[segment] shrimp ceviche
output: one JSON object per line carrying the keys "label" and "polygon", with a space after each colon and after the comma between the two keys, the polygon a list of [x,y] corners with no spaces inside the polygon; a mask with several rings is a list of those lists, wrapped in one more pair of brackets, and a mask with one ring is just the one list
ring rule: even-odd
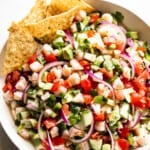
{"label": "shrimp ceviche", "polygon": [[122,24],[123,16],[119,11],[112,14],[108,13],[94,12],[88,14],[84,11],[80,10],[75,17],[70,28],[66,30],[57,30],[55,37],[51,43],[45,43],[41,44],[36,53],[29,58],[27,62],[23,65],[21,69],[13,71],[7,75],[3,89],[5,101],[9,104],[13,119],[17,127],[17,131],[20,136],[30,141],[37,150],[134,150],[147,145],[150,140],[150,70],[150,49],[145,41],[140,40],[138,32],[125,29]]}

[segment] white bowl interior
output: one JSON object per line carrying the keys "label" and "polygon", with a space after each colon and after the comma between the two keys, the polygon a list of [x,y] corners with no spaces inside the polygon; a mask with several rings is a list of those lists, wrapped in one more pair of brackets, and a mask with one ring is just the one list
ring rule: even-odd
{"label": "white bowl interior", "polygon": [[[97,9],[103,12],[111,12],[120,11],[125,16],[124,23],[128,28],[140,32],[140,36],[142,40],[143,39],[147,41],[149,40],[150,30],[150,29],[147,24],[143,23],[145,22],[143,21],[133,13],[124,8],[112,3],[106,1],[98,0],[85,0],[92,5]],[[1,77],[0,80],[0,120],[3,127],[8,136],[17,147],[22,150],[34,150],[33,146],[30,143],[19,136],[16,131],[16,127],[13,121],[8,107],[3,99],[3,94],[1,89],[2,89],[4,82],[4,78]],[[150,148],[144,148],[144,150],[149,149],[150,149]]]}

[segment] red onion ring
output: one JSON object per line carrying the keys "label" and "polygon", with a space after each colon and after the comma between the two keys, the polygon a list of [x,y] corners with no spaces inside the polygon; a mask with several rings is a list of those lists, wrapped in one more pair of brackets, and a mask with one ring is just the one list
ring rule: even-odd
{"label": "red onion ring", "polygon": [[50,137],[48,130],[47,133],[48,142],[50,150],[55,150],[54,145],[53,147],[52,141]]}
{"label": "red onion ring", "polygon": [[131,79],[132,78],[133,79],[135,75],[135,68],[133,60],[130,58],[131,57],[126,54],[120,54],[121,58],[125,59],[124,60],[128,61],[131,67],[132,71]]}
{"label": "red onion ring", "polygon": [[111,140],[111,150],[115,150],[115,143],[112,132],[111,131],[109,127],[105,121],[105,126],[110,136]]}
{"label": "red onion ring", "polygon": [[94,129],[94,123],[95,125],[94,121],[94,117],[92,112],[91,111],[92,115],[92,122],[89,130],[85,137],[84,137],[81,139],[70,139],[71,142],[77,144],[87,141],[90,137]]}
{"label": "red onion ring", "polygon": [[74,49],[75,47],[74,40],[72,36],[71,35],[69,30],[65,30],[64,32],[65,32],[67,39],[72,46]]}
{"label": "red onion ring", "polygon": [[127,44],[131,47],[135,46],[134,45],[134,42],[131,38],[127,38]]}
{"label": "red onion ring", "polygon": [[113,96],[114,101],[115,100],[115,96],[114,91],[111,85],[106,82],[105,81],[100,79],[99,77],[95,76],[91,70],[89,71],[85,71],[91,78],[95,78],[97,81],[98,82],[103,84],[109,88]]}
{"label": "red onion ring", "polygon": [[66,63],[63,61],[58,61],[60,62],[57,61],[55,62],[49,63],[46,65],[45,66],[40,72],[39,74],[38,85],[41,86],[39,85],[43,83],[41,80],[43,73],[47,70],[53,67],[61,65],[64,65]]}
{"label": "red onion ring", "polygon": [[22,98],[24,103],[26,103],[27,97],[27,93],[26,93],[28,89],[29,89],[31,85],[29,85],[31,84],[27,85],[23,92]]}
{"label": "red onion ring", "polygon": [[140,121],[142,115],[139,110],[136,110],[134,117],[134,121],[133,119],[129,124],[129,128],[134,128]]}
{"label": "red onion ring", "polygon": [[38,133],[41,140],[44,141],[45,140],[41,132],[41,124],[44,113],[45,112],[41,112],[38,122],[37,127]]}
{"label": "red onion ring", "polygon": [[67,117],[62,109],[61,110],[61,116],[64,121],[67,125],[70,125],[70,123]]}

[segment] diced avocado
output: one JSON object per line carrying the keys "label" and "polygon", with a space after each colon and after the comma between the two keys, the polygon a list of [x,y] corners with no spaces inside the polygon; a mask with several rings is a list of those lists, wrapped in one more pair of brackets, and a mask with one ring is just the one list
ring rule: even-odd
{"label": "diced avocado", "polygon": [[109,125],[112,126],[117,125],[115,124],[119,121],[120,117],[119,107],[117,106],[116,106],[109,116]]}
{"label": "diced avocado", "polygon": [[130,104],[125,103],[124,102],[120,108],[120,113],[121,117],[126,118],[124,119],[128,119],[130,106],[128,105]]}
{"label": "diced avocado", "polygon": [[52,44],[54,48],[58,48],[58,49],[63,47],[65,45],[64,41],[62,37],[59,37],[55,39],[52,43]]}
{"label": "diced avocado", "polygon": [[63,49],[62,52],[62,56],[65,60],[69,60],[73,59],[73,51],[71,45],[69,45]]}
{"label": "diced avocado", "polygon": [[91,125],[92,121],[92,116],[93,118],[92,113],[90,110],[87,109],[82,112],[81,113],[81,117],[83,121],[84,126],[86,127],[90,125]]}
{"label": "diced avocado", "polygon": [[87,53],[87,51],[84,55],[84,59],[89,60],[87,61],[94,62],[96,59],[96,55],[95,54]]}
{"label": "diced avocado", "polygon": [[99,103],[99,104],[103,102],[103,96],[95,96],[93,100],[94,103]]}
{"label": "diced avocado", "polygon": [[137,40],[139,38],[138,33],[139,32],[134,31],[130,31],[126,33],[126,34],[128,38],[133,38],[131,39]]}
{"label": "diced avocado", "polygon": [[84,27],[88,25],[90,21],[90,16],[86,16],[83,21],[83,23]]}
{"label": "diced avocado", "polygon": [[42,96],[44,91],[42,90],[44,89],[38,89],[37,94],[37,96]]}
{"label": "diced avocado", "polygon": [[42,80],[43,82],[47,82],[47,77],[48,73],[49,72],[45,71],[42,76]]}
{"label": "diced avocado", "polygon": [[93,140],[95,139],[90,139],[89,141],[91,149],[92,150],[101,150],[102,144],[102,140],[101,139]]}
{"label": "diced avocado", "polygon": [[81,118],[82,117],[78,114],[71,114],[69,117],[69,121],[71,125],[74,125],[80,122]]}
{"label": "diced avocado", "polygon": [[32,139],[32,142],[35,147],[36,147],[41,144],[41,142],[40,138],[38,134],[35,134]]}
{"label": "diced avocado", "polygon": [[104,60],[103,56],[98,56],[94,62],[94,65],[99,66],[101,65]]}
{"label": "diced avocado", "polygon": [[116,44],[112,43],[113,44],[110,44],[108,48],[111,50],[117,49],[116,48]]}
{"label": "diced avocado", "polygon": [[116,67],[114,66],[112,61],[107,59],[106,61],[105,59],[103,66],[104,64],[104,67],[109,71],[111,71]]}
{"label": "diced avocado", "polygon": [[109,144],[103,144],[102,146],[102,150],[111,150],[111,145]]}
{"label": "diced avocado", "polygon": [[24,111],[19,113],[21,118],[21,119],[25,119],[29,117],[30,113],[28,111]]}
{"label": "diced avocado", "polygon": [[62,107],[61,103],[59,102],[57,102],[54,107],[55,110],[60,110]]}
{"label": "diced avocado", "polygon": [[133,134],[130,133],[127,138],[131,146],[132,145],[134,144],[134,138]]}

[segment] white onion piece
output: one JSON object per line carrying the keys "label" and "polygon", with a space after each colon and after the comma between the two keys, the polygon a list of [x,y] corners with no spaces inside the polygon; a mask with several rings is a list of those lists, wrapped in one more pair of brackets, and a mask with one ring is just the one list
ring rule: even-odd
{"label": "white onion piece", "polygon": [[94,129],[94,123],[95,125],[94,121],[94,117],[92,112],[92,119],[91,117],[92,121],[90,128],[88,132],[85,136],[86,137],[84,137],[81,139],[70,139],[71,142],[77,144],[87,141],[90,137]]}
{"label": "white onion piece", "polygon": [[57,61],[55,62],[49,63],[46,65],[44,67],[40,72],[39,74],[38,85],[40,86],[43,82],[41,80],[43,73],[47,70],[53,67],[60,66],[58,65],[63,65],[66,63],[63,61],[58,61],[60,62]]}
{"label": "white onion piece", "polygon": [[48,142],[50,150],[55,150],[55,149],[53,145],[48,131],[47,130],[47,134]]}
{"label": "white onion piece", "polygon": [[113,99],[114,100],[115,100],[115,96],[113,87],[108,83],[103,80],[102,80],[98,77],[94,75],[92,71],[91,70],[89,71],[85,71],[90,77],[96,79],[97,81],[98,82],[103,84],[109,88],[113,96],[112,95]]}
{"label": "white onion piece", "polygon": [[142,115],[141,114],[139,110],[136,110],[134,117],[134,118],[129,124],[129,128],[134,128],[140,121]]}
{"label": "white onion piece", "polygon": [[132,78],[133,79],[135,75],[135,68],[133,60],[130,58],[131,57],[125,54],[120,54],[121,58],[122,58],[127,61],[128,61],[131,67],[132,71],[131,79]]}
{"label": "white onion piece", "polygon": [[37,111],[39,109],[37,107],[30,103],[26,105],[26,109],[27,108],[30,110]]}
{"label": "white onion piece", "polygon": [[105,121],[105,125],[108,132],[110,136],[111,140],[111,150],[115,150],[115,144],[114,140],[113,135],[109,127]]}
{"label": "white onion piece", "polygon": [[45,112],[41,112],[38,122],[37,128],[39,136],[42,141],[45,141],[45,137],[44,139],[42,132],[41,134],[41,124],[44,113]]}

